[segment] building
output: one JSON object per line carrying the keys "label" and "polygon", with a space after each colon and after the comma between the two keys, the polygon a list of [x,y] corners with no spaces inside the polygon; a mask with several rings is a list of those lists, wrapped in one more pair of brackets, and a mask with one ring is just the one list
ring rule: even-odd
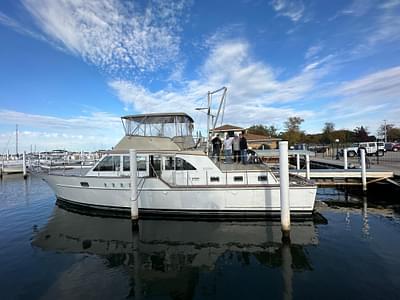
{"label": "building", "polygon": [[273,138],[263,135],[255,134],[251,133],[247,133],[245,128],[228,124],[226,124],[219,127],[216,127],[213,131],[213,136],[219,133],[221,138],[225,138],[226,134],[232,135],[236,134],[238,135],[243,132],[245,132],[245,138],[247,139],[248,147],[251,149],[278,149],[278,144],[281,139],[279,138]]}

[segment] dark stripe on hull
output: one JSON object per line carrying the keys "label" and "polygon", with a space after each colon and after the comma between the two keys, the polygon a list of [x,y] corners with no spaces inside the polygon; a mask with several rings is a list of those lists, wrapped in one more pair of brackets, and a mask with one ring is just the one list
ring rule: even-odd
{"label": "dark stripe on hull", "polygon": [[[241,220],[256,219],[262,220],[269,219],[280,219],[280,211],[264,210],[265,211],[245,210],[180,210],[158,209],[143,209],[139,209],[140,218],[163,219],[210,219],[221,220],[228,219]],[[130,207],[117,207],[98,205],[94,205],[75,202],[57,197],[57,205],[63,208],[79,213],[87,214],[106,217],[115,217],[130,218]],[[291,210],[291,216],[293,219],[300,220],[308,219],[312,218],[313,211],[299,211]]]}

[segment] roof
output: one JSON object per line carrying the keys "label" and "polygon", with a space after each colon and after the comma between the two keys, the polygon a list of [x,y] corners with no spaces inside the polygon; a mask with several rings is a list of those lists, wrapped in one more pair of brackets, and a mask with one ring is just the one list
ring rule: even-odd
{"label": "roof", "polygon": [[164,123],[176,123],[174,122],[181,123],[192,122],[193,124],[194,120],[190,116],[185,113],[181,112],[176,112],[172,113],[151,113],[147,114],[129,115],[121,117],[122,120],[126,120],[133,121],[139,123],[145,124]]}
{"label": "roof", "polygon": [[244,135],[248,142],[255,141],[277,141],[282,140],[279,138],[272,138],[268,136],[264,135],[249,133],[247,133]]}
{"label": "roof", "polygon": [[145,150],[152,151],[178,151],[180,150],[177,144],[173,142],[170,138],[164,137],[154,137],[132,136],[124,136],[117,145],[112,149],[115,151],[124,150],[135,149],[139,151],[147,151]]}
{"label": "roof", "polygon": [[233,131],[240,131],[244,130],[244,128],[228,124],[226,124],[219,127],[217,127],[212,131],[216,132],[220,132]]}

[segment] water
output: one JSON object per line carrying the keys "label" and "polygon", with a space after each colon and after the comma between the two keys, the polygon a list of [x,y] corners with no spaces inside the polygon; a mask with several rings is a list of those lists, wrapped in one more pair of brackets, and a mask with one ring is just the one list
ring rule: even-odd
{"label": "water", "polygon": [[[334,207],[321,209],[323,216],[328,220],[328,224],[316,224],[311,221],[292,224],[292,245],[281,243],[279,222],[225,222],[141,220],[139,233],[131,233],[129,220],[88,216],[67,211],[55,205],[55,197],[45,183],[36,178],[31,178],[25,181],[17,177],[4,179],[0,185],[0,299],[214,299],[218,298],[235,299],[267,298],[274,299],[400,299],[400,218],[394,209],[363,202],[362,198],[334,189],[319,189],[318,199],[334,203]],[[351,204],[348,208],[338,204],[346,202]]]}

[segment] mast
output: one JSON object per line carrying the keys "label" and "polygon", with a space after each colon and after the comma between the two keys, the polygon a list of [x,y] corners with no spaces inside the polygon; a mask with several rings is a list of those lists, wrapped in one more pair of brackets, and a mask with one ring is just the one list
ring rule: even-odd
{"label": "mast", "polygon": [[18,124],[16,124],[16,155],[18,159]]}
{"label": "mast", "polygon": [[210,131],[210,127],[211,105],[211,93],[209,90],[208,95],[207,118],[207,135],[206,152],[207,157],[209,153],[209,149]]}

